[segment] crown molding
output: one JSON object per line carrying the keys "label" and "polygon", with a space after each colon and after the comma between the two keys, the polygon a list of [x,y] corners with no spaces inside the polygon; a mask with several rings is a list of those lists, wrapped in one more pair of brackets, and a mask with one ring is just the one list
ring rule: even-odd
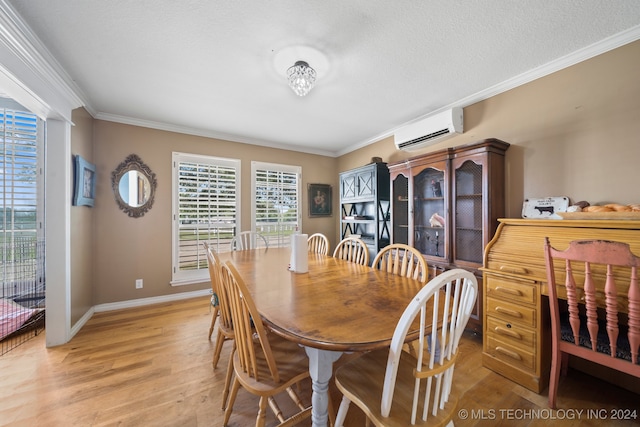
{"label": "crown molding", "polygon": [[0,50],[2,61],[0,68],[0,81],[9,85],[6,89],[8,94],[43,118],[57,117],[71,121],[71,111],[75,108],[85,105],[81,91],[76,85],[57,61],[20,17],[5,0],[0,0]]}
{"label": "crown molding", "polygon": [[338,152],[337,156],[343,155],[374,143],[391,136],[399,129],[410,124],[430,116],[457,106],[466,107],[500,94],[584,61],[635,41],[640,39],[640,25],[638,25],[597,42],[563,57],[538,67],[462,99],[458,101],[411,120],[403,124]]}
{"label": "crown molding", "polygon": [[204,137],[232,142],[255,145],[278,149],[332,157],[336,157],[336,153],[330,151],[279,143],[224,133],[164,123],[145,120],[99,112],[94,117],[101,120],[149,128],[159,130]]}

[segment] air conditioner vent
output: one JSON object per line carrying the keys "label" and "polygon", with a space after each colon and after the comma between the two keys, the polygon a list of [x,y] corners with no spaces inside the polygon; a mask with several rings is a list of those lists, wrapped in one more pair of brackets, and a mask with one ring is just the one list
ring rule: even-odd
{"label": "air conditioner vent", "polygon": [[399,148],[402,149],[407,146],[411,146],[425,141],[431,140],[440,136],[449,134],[451,133],[449,129],[442,129],[442,130],[434,132],[412,140],[404,142],[399,144]]}
{"label": "air conditioner vent", "polygon": [[408,125],[400,129],[395,133],[394,138],[396,147],[401,150],[415,150],[444,140],[450,137],[463,132],[463,110],[459,106],[426,118],[414,123]]}

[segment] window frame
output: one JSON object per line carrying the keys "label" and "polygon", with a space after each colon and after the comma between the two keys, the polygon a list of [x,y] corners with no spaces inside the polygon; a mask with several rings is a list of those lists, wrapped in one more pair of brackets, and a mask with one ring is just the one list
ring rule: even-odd
{"label": "window frame", "polygon": [[[204,248],[199,242],[204,241],[199,238],[199,228],[196,222],[196,232],[197,252],[195,256],[196,260],[196,268],[183,270],[180,266],[181,259],[180,244],[180,233],[185,227],[181,228],[180,217],[180,165],[186,163],[192,163],[214,167],[230,168],[235,170],[235,219],[232,234],[236,235],[241,229],[241,161],[237,159],[219,157],[178,152],[172,152],[172,273],[171,286],[179,286],[206,282],[210,280]],[[227,252],[231,249],[229,245],[221,245],[219,240],[215,249],[221,252]],[[210,222],[205,224],[211,230],[224,223],[214,223],[214,227]]]}
{"label": "window frame", "polygon": [[[251,161],[251,178],[252,182],[251,193],[251,217],[252,231],[264,234],[268,241],[270,247],[283,247],[290,246],[290,234],[300,230],[302,225],[302,166],[255,161]],[[294,174],[297,176],[296,189],[297,206],[296,221],[291,230],[285,234],[280,234],[280,230],[277,226],[275,240],[269,230],[267,225],[258,225],[257,216],[257,189],[258,185],[257,176],[258,171],[280,172]]]}

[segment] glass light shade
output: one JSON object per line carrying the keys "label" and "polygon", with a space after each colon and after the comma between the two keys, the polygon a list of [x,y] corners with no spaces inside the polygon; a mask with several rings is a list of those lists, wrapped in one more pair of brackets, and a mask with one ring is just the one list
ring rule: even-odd
{"label": "glass light shade", "polygon": [[287,76],[290,86],[297,95],[302,96],[306,96],[314,86],[316,78],[316,71],[303,61],[297,61],[294,65],[287,70]]}

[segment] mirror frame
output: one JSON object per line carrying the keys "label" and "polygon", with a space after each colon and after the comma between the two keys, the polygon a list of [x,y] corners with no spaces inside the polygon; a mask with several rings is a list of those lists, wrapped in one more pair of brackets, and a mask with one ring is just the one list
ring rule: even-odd
{"label": "mirror frame", "polygon": [[[146,212],[150,210],[154,202],[154,198],[157,184],[155,173],[135,154],[131,154],[122,162],[118,166],[111,174],[112,180],[112,187],[118,207],[122,210],[130,217],[138,218],[143,216]],[[149,197],[147,202],[140,206],[134,207],[125,202],[122,198],[119,191],[119,183],[122,176],[130,171],[136,171],[142,174],[148,179],[150,186]]]}

